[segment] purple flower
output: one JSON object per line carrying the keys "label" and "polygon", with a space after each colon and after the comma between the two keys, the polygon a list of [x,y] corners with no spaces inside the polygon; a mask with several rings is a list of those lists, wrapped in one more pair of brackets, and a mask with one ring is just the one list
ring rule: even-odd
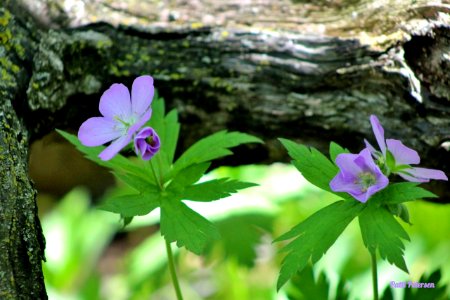
{"label": "purple flower", "polygon": [[384,139],[384,130],[378,119],[375,115],[371,115],[370,119],[374,134],[381,151],[381,153],[374,148],[366,139],[365,144],[372,154],[378,161],[379,163],[387,168],[387,173],[396,173],[406,180],[414,182],[427,182],[431,179],[444,180],[449,180],[443,171],[416,167],[411,167],[410,165],[420,164],[420,157],[416,151],[404,145],[401,141],[394,139]]}
{"label": "purple flower", "polygon": [[99,108],[102,117],[94,117],[85,121],[79,128],[78,137],[82,144],[86,146],[98,146],[111,141],[113,142],[98,155],[103,160],[109,160],[115,156],[120,150],[129,144],[133,136],[151,117],[151,109],[150,105],[152,101],[154,93],[153,80],[151,76],[145,75],[135,79],[132,86],[131,97],[128,89],[122,84],[114,84],[107,90],[103,94],[100,99]]}
{"label": "purple flower", "polygon": [[145,127],[135,136],[134,141],[135,153],[140,154],[143,160],[148,160],[152,158],[160,148],[160,140],[157,134],[153,128],[149,127]]}
{"label": "purple flower", "polygon": [[344,192],[348,193],[360,202],[365,203],[372,195],[386,187],[389,182],[388,178],[382,173],[380,169],[375,163],[368,148],[366,148],[358,154],[351,154],[347,153],[339,154],[336,159],[336,163],[340,169],[337,175],[330,181],[330,188],[336,192]]}

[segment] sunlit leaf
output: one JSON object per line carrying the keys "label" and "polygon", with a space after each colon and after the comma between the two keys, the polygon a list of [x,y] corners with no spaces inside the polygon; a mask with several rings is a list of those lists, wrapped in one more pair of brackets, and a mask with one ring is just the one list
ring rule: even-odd
{"label": "sunlit leaf", "polygon": [[416,200],[424,198],[434,198],[438,196],[418,186],[418,183],[412,182],[402,182],[400,183],[395,183],[391,184],[384,189],[372,196],[370,202],[376,202],[390,204],[397,204],[405,202],[410,201]]}
{"label": "sunlit leaf", "polygon": [[283,235],[276,239],[275,242],[281,241],[293,238],[296,238],[282,249],[283,252],[288,252],[282,264],[276,288],[280,289],[294,273],[301,271],[307,264],[310,259],[314,265],[334,243],[339,236],[347,226],[364,208],[364,204],[354,201],[338,201],[318,211]]}
{"label": "sunlit leaf", "polygon": [[336,158],[339,154],[345,153],[349,153],[350,152],[346,149],[342,147],[336,143],[335,142],[331,142],[330,144],[329,155],[330,153],[330,158],[332,162],[335,162]]}
{"label": "sunlit leaf", "polygon": [[219,238],[219,234],[217,228],[209,221],[199,214],[188,207],[182,201],[174,201],[167,198],[161,201],[161,233],[168,242],[176,242],[178,247],[183,247],[196,254],[200,255],[208,244]]}
{"label": "sunlit leaf", "polygon": [[198,141],[182,154],[178,160],[174,163],[172,174],[175,174],[181,170],[193,164],[196,164],[213,160],[225,156],[233,154],[229,149],[246,143],[262,143],[262,141],[255,137],[244,133],[236,132],[228,132],[224,130],[213,134]]}
{"label": "sunlit leaf", "polygon": [[[322,189],[333,193],[345,199],[352,199],[351,195],[344,193],[336,193],[330,190],[329,182],[335,177],[338,172],[338,167],[319,151],[314,148],[309,148],[305,146],[286,139],[278,139],[288,151],[289,156],[293,159],[292,163],[310,183]],[[337,147],[332,151],[338,152]]]}
{"label": "sunlit leaf", "polygon": [[359,222],[363,239],[365,245],[371,253],[376,253],[377,249],[382,259],[387,259],[392,264],[394,264],[402,270],[408,273],[407,267],[403,257],[404,253],[404,245],[401,239],[409,240],[409,236],[400,224],[395,219],[393,215],[384,208],[373,205],[369,205],[359,216]]}
{"label": "sunlit leaf", "polygon": [[216,179],[189,186],[185,188],[182,194],[183,199],[197,201],[204,201],[204,202],[217,200],[223,198],[227,197],[241,189],[256,186],[256,184],[252,183],[238,181],[227,178],[222,178],[220,179]]}

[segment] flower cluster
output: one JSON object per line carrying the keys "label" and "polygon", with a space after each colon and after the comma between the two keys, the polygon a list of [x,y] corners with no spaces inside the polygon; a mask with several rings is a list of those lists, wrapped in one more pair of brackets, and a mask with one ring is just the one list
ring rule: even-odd
{"label": "flower cluster", "polygon": [[365,203],[372,195],[386,187],[389,183],[388,176],[391,174],[397,174],[407,181],[416,182],[427,182],[431,179],[444,180],[449,180],[443,171],[410,166],[420,164],[420,157],[416,151],[404,145],[400,140],[392,139],[385,139],[384,134],[384,130],[376,116],[372,115],[370,119],[373,131],[380,150],[376,150],[370,143],[365,140],[366,148],[358,154],[351,154],[347,153],[338,155],[336,159],[336,163],[339,168],[338,174],[334,177],[330,183],[330,188],[336,192],[347,192],[359,201]]}
{"label": "flower cluster", "polygon": [[144,75],[135,79],[132,85],[131,96],[127,87],[122,84],[115,83],[107,90],[102,94],[98,108],[103,117],[94,117],[85,121],[79,128],[78,137],[82,144],[86,146],[99,146],[111,142],[98,156],[103,160],[110,160],[134,139],[134,146],[136,154],[141,156],[143,160],[149,160],[160,149],[160,140],[154,129],[150,127],[146,127],[142,128],[150,118],[152,113],[151,104],[154,94],[153,78],[148,75]]}

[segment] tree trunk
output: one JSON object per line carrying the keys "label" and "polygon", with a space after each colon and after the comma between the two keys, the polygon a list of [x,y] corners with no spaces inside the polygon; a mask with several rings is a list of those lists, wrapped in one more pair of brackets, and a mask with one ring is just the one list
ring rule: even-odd
{"label": "tree trunk", "polygon": [[28,176],[28,150],[30,135],[24,123],[24,116],[19,114],[18,105],[25,102],[26,90],[30,77],[25,67],[30,65],[33,51],[36,47],[34,42],[30,41],[30,33],[27,28],[18,23],[8,10],[0,8],[0,71],[1,77],[0,84],[1,106],[0,115],[0,172],[1,176],[0,193],[0,299],[47,299],[41,267],[41,262],[44,258],[45,243],[37,213],[36,201],[36,192]]}
{"label": "tree trunk", "polygon": [[[266,163],[289,160],[276,137],[290,138],[326,150],[331,139],[355,151],[363,147],[363,138],[373,139],[369,119],[370,114],[378,115],[385,129],[387,137],[398,138],[421,154],[423,166],[438,168],[450,174],[450,59],[449,6],[425,1],[391,1],[385,6],[376,5],[377,1],[316,1],[314,5],[306,1],[270,0],[236,1],[144,1],[128,6],[119,1],[73,1],[71,7],[63,7],[49,0],[21,0],[6,4],[0,17],[0,44],[2,80],[1,151],[0,162],[2,174],[11,174],[2,179],[1,233],[2,249],[17,259],[0,258],[2,283],[1,290],[14,291],[19,285],[14,268],[22,270],[21,256],[37,272],[32,284],[42,285],[42,277],[36,267],[42,257],[42,239],[35,213],[34,193],[26,174],[27,142],[50,132],[55,127],[76,129],[84,119],[98,114],[98,101],[102,91],[115,82],[131,83],[136,76],[147,74],[154,76],[157,89],[170,106],[179,110],[183,122],[181,148],[185,148],[198,138],[217,130],[225,128],[253,133],[266,141],[266,146],[242,150],[233,163]],[[445,203],[450,201],[450,190],[447,182],[435,182],[432,187]]]}

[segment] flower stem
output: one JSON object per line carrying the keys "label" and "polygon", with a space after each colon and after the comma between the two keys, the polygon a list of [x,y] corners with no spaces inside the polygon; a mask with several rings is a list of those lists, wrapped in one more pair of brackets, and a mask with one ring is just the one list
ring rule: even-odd
{"label": "flower stem", "polygon": [[170,271],[173,284],[176,294],[178,300],[183,300],[183,298],[178,280],[175,268],[175,265],[171,247],[169,242],[165,239],[166,248],[168,261],[169,269]]}
{"label": "flower stem", "polygon": [[371,256],[372,268],[372,276],[373,292],[374,300],[378,300],[378,286],[377,271],[377,267],[376,252],[374,251],[370,251]]}

